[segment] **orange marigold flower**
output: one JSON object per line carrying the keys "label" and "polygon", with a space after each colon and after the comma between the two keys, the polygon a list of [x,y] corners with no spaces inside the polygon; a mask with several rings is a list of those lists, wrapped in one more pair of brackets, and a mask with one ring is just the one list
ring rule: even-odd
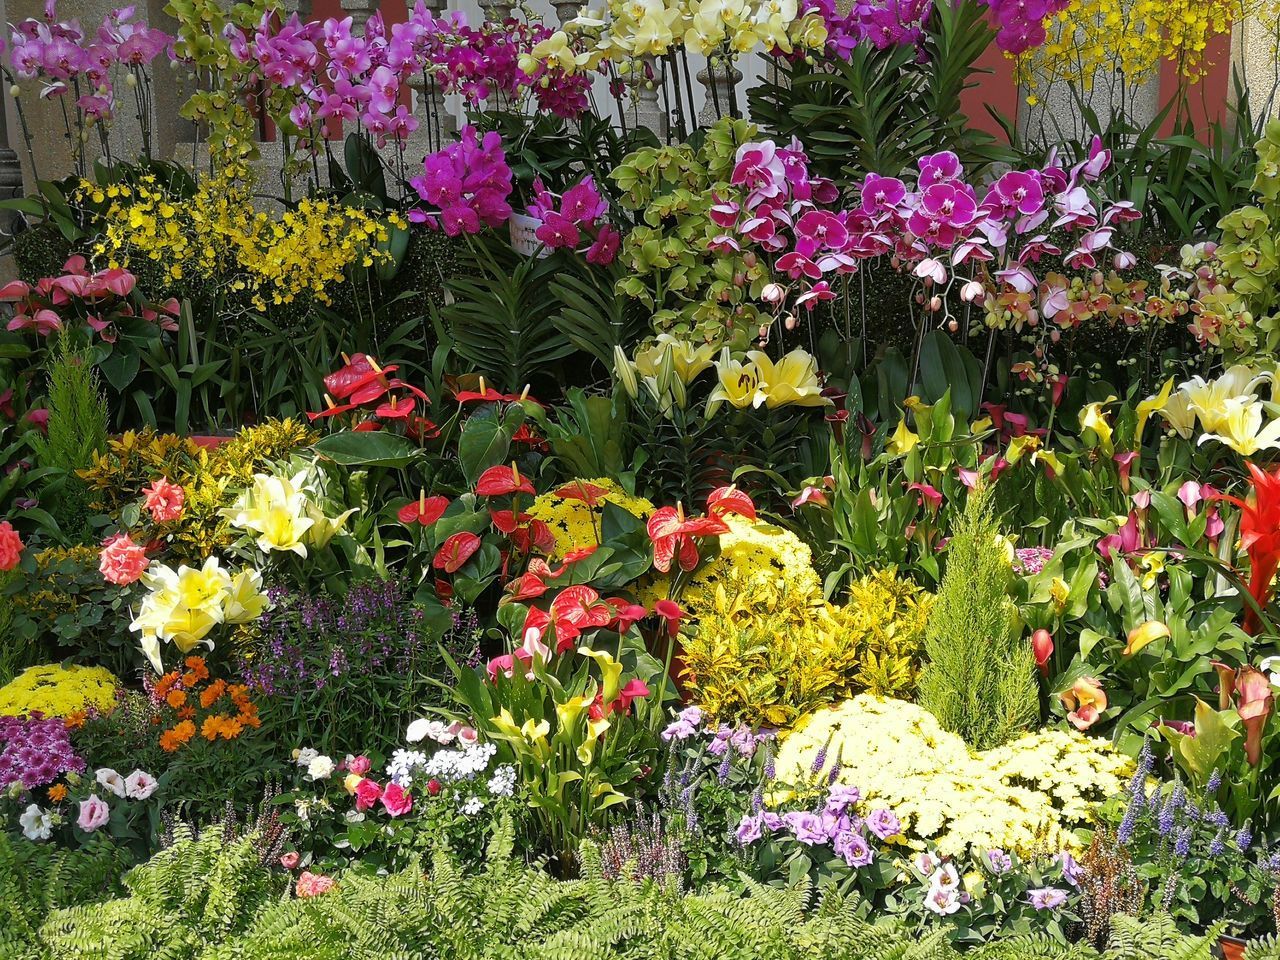
{"label": "orange marigold flower", "polygon": [[221,715],[210,715],[205,718],[201,727],[201,735],[207,740],[211,742],[216,740],[221,728],[222,719]]}
{"label": "orange marigold flower", "polygon": [[201,692],[200,697],[201,706],[206,709],[213,705],[217,700],[221,698],[226,689],[226,681],[220,678],[212,683]]}
{"label": "orange marigold flower", "polygon": [[196,732],[196,728],[193,722],[189,720],[184,720],[171,729],[163,732],[160,738],[160,746],[167,752],[175,752],[180,746],[189,742]]}
{"label": "orange marigold flower", "polygon": [[179,709],[185,705],[187,700],[187,695],[183,690],[177,689],[173,689],[167,694],[165,699],[169,706],[175,709]]}
{"label": "orange marigold flower", "polygon": [[240,721],[236,718],[228,717],[223,720],[220,731],[221,735],[224,740],[231,740],[239,737],[243,731],[243,727]]}
{"label": "orange marigold flower", "polygon": [[194,655],[185,658],[185,664],[189,670],[196,674],[199,680],[208,679],[209,673],[204,657]]}
{"label": "orange marigold flower", "polygon": [[63,784],[55,784],[48,789],[47,794],[49,801],[53,803],[58,803],[66,799],[68,792],[67,787]]}

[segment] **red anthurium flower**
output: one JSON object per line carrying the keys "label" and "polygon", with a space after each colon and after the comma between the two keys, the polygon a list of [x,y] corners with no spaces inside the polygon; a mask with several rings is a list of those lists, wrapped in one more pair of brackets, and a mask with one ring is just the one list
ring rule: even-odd
{"label": "red anthurium flower", "polygon": [[418,499],[407,504],[398,511],[398,518],[404,525],[411,525],[416,522],[424,526],[429,526],[439,519],[447,508],[450,502],[447,497],[440,495],[427,497],[423,489]]}
{"label": "red anthurium flower", "polygon": [[648,613],[645,607],[633,603],[623,598],[612,597],[605,601],[614,610],[614,618],[607,626],[617,630],[619,634],[626,634],[633,625],[646,617]]}
{"label": "red anthurium flower", "polygon": [[653,544],[655,568],[664,573],[669,572],[673,560],[678,556],[679,565],[686,571],[692,570],[698,565],[699,557],[695,537],[716,536],[728,532],[728,527],[719,517],[686,518],[681,507],[660,507],[647,521],[647,531]]}
{"label": "red anthurium flower", "polygon": [[554,579],[562,575],[567,567],[563,565],[554,571],[542,557],[534,557],[530,561],[526,572],[506,587],[514,601],[536,598],[544,594],[548,588],[545,580]]}
{"label": "red anthurium flower", "polygon": [[597,506],[609,491],[605,488],[592,484],[580,481],[576,481],[567,484],[554,491],[554,495],[564,499],[581,501],[589,506]]}
{"label": "red anthurium flower", "polygon": [[483,472],[477,481],[476,493],[481,496],[499,496],[522,492],[534,495],[535,491],[531,481],[526,477],[521,476],[515,463],[509,466],[501,465],[492,467]]}
{"label": "red anthurium flower", "polygon": [[740,515],[750,520],[755,520],[757,516],[755,505],[749,495],[730,484],[711,491],[707,499],[707,506],[708,514],[715,517],[722,517],[728,514],[735,514]]}
{"label": "red anthurium flower", "polygon": [[433,566],[437,569],[441,569],[449,574],[453,574],[465,564],[477,551],[481,545],[481,538],[470,532],[463,531],[454,534],[445,540],[437,552],[433,560]]}
{"label": "red anthurium flower", "polygon": [[380,404],[375,411],[375,415],[382,419],[406,419],[413,414],[416,402],[413,398],[402,399],[393,395],[389,400]]}
{"label": "red anthurium flower", "polygon": [[473,402],[518,402],[531,399],[529,395],[530,386],[526,385],[520,394],[503,394],[487,386],[484,377],[479,377],[479,390],[465,390],[456,392],[455,396],[461,406]]}
{"label": "red anthurium flower", "polygon": [[382,430],[382,425],[375,420],[366,420],[357,424],[352,428],[354,432],[376,432]]}
{"label": "red anthurium flower", "polygon": [[685,613],[675,601],[669,600],[660,600],[655,604],[654,613],[663,618],[666,622],[669,636],[674,637],[678,632],[680,623]]}
{"label": "red anthurium flower", "polygon": [[[582,584],[565,588],[556,596],[551,605],[550,615],[557,642],[557,652],[563,652],[573,646],[575,641],[585,630],[606,626],[614,617],[613,609],[603,601],[595,590]],[[526,620],[526,630],[530,626]]]}
{"label": "red anthurium flower", "polygon": [[586,546],[580,547],[567,552],[564,556],[564,560],[566,564],[571,564],[582,560],[592,555],[598,548],[598,544],[591,544]]}
{"label": "red anthurium flower", "polygon": [[549,554],[554,550],[555,542],[554,537],[545,521],[533,519],[524,523],[511,534],[511,542],[516,549],[524,553],[529,553],[535,550]]}
{"label": "red anthurium flower", "polygon": [[[1217,493],[1212,498],[1226,500],[1241,508],[1240,529],[1240,546],[1248,553],[1251,569],[1248,587],[1250,594],[1260,607],[1265,607],[1271,595],[1271,585],[1280,567],[1280,468],[1270,474],[1252,463],[1246,463],[1251,479],[1252,493],[1248,500]],[[1256,635],[1261,628],[1261,621],[1251,608],[1245,613],[1244,630],[1251,635]]]}
{"label": "red anthurium flower", "polygon": [[414,415],[406,419],[405,426],[406,434],[421,443],[439,436],[440,431],[438,425],[426,417]]}
{"label": "red anthurium flower", "polygon": [[513,510],[490,510],[491,521],[496,529],[504,535],[511,535],[521,524],[529,521],[532,517],[527,513],[522,513],[517,516]]}
{"label": "red anthurium flower", "polygon": [[357,408],[358,404],[353,403],[337,404],[327,392],[325,395],[326,409],[316,412],[308,412],[307,417],[312,421],[317,419],[335,416]]}
{"label": "red anthurium flower", "polygon": [[348,358],[344,355],[344,366],[323,378],[326,391],[339,400],[349,399],[355,403],[362,403],[381,395],[387,387],[386,374],[395,370],[395,366],[382,368],[374,358],[362,353],[358,353]]}
{"label": "red anthurium flower", "polygon": [[537,448],[545,446],[545,440],[541,437],[526,423],[521,425],[512,436],[512,442],[525,444],[535,448]]}

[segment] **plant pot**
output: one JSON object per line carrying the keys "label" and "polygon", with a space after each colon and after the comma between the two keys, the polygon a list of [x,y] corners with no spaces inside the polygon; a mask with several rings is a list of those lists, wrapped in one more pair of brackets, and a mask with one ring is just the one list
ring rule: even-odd
{"label": "plant pot", "polygon": [[1225,960],[1244,960],[1247,941],[1240,938],[1228,936],[1221,936],[1215,954]]}

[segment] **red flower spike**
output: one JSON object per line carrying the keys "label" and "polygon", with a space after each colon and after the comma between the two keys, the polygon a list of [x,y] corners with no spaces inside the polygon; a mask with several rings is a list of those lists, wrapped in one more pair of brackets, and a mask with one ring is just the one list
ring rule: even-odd
{"label": "red flower spike", "polygon": [[[1271,596],[1271,585],[1280,567],[1280,468],[1270,474],[1249,461],[1246,465],[1251,475],[1252,494],[1248,500],[1217,493],[1213,498],[1229,501],[1241,509],[1240,528],[1240,544],[1249,556],[1251,569],[1248,590],[1259,607],[1265,607]],[[1252,636],[1261,630],[1261,621],[1251,608],[1246,611],[1243,629]]]}
{"label": "red flower spike", "polygon": [[456,573],[479,549],[482,543],[481,538],[472,533],[464,531],[452,535],[444,541],[433,559],[433,566],[450,574]]}
{"label": "red flower spike", "polygon": [[476,494],[482,496],[499,496],[522,492],[532,495],[536,493],[531,481],[519,474],[518,468],[514,463],[510,466],[500,465],[492,467],[482,473],[476,484]]}
{"label": "red flower spike", "polygon": [[755,520],[757,516],[756,508],[750,496],[735,486],[731,485],[714,489],[707,499],[707,510],[711,516],[722,517],[728,514],[737,514],[749,520]]}
{"label": "red flower spike", "polygon": [[407,504],[398,511],[398,518],[401,523],[410,526],[415,522],[424,526],[428,526],[436,522],[444,513],[450,502],[447,497],[440,495],[426,497],[424,489],[418,499]]}

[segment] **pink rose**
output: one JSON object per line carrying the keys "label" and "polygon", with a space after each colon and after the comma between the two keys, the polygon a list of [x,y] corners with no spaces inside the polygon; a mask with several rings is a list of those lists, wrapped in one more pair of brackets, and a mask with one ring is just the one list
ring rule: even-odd
{"label": "pink rose", "polygon": [[92,833],[107,823],[110,816],[110,809],[107,803],[95,794],[91,794],[88,798],[80,802],[77,824],[80,829],[87,833]]}
{"label": "pink rose", "polygon": [[24,545],[20,537],[9,521],[0,522],[0,572],[10,571],[17,567]]}
{"label": "pink rose", "polygon": [[164,522],[176,520],[182,516],[185,499],[183,488],[162,477],[143,490],[146,507],[155,522]]}
{"label": "pink rose", "polygon": [[366,774],[371,768],[371,760],[366,756],[360,755],[350,759],[347,765],[350,772],[362,776]]}
{"label": "pink rose", "polygon": [[297,867],[300,860],[299,854],[295,851],[291,851],[284,854],[280,857],[280,864],[287,870],[292,870]]}
{"label": "pink rose", "polygon": [[382,804],[392,818],[402,816],[411,811],[413,805],[412,798],[399,784],[393,782],[387,785],[381,796]]}
{"label": "pink rose", "polygon": [[383,796],[382,788],[373,780],[367,778],[360,780],[355,792],[357,810],[364,811],[372,808]]}
{"label": "pink rose", "polygon": [[106,581],[119,586],[125,586],[137,581],[150,564],[144,548],[134,542],[128,534],[119,534],[106,541],[100,555],[100,571]]}
{"label": "pink rose", "polygon": [[320,895],[329,891],[336,885],[336,881],[331,877],[312,873],[305,870],[299,877],[296,883],[296,893],[299,898],[306,898]]}

